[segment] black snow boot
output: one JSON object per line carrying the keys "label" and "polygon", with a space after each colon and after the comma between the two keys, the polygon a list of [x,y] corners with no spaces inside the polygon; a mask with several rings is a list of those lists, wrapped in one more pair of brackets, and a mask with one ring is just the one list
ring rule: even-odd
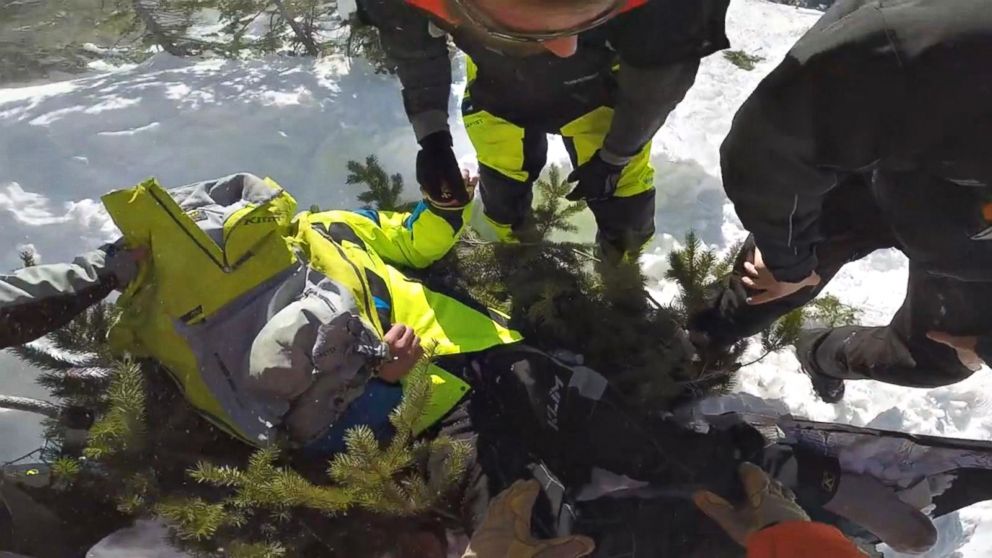
{"label": "black snow boot", "polygon": [[845,385],[844,380],[830,376],[824,373],[817,363],[815,355],[818,346],[829,329],[812,329],[810,330],[803,330],[800,334],[795,346],[797,357],[804,373],[810,377],[814,391],[821,400],[827,403],[837,403],[843,399],[845,392]]}

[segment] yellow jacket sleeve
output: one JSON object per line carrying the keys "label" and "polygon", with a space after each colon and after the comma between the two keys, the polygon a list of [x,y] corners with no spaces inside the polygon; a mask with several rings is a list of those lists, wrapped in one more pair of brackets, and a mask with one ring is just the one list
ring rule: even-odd
{"label": "yellow jacket sleeve", "polygon": [[355,211],[332,211],[322,215],[331,215],[331,221],[346,224],[366,245],[388,263],[405,267],[424,268],[440,259],[453,247],[464,227],[471,205],[455,209],[441,209],[422,200],[411,212],[397,212],[366,209]]}

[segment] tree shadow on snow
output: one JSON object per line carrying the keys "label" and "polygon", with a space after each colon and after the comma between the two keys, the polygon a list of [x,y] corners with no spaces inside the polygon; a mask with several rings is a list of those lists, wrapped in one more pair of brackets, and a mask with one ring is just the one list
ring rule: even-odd
{"label": "tree shadow on snow", "polygon": [[0,104],[0,183],[17,182],[27,191],[41,193],[57,202],[96,197],[111,189],[127,186],[154,175],[168,186],[243,171],[274,177],[294,193],[304,207],[315,202],[323,207],[356,205],[352,188],[344,186],[345,162],[377,152],[385,167],[408,174],[412,171],[416,145],[404,113],[398,84],[393,76],[376,75],[364,62],[349,63],[341,59],[271,58],[249,61],[181,59],[159,54],[134,69],[75,80],[70,90],[44,97],[35,96]]}

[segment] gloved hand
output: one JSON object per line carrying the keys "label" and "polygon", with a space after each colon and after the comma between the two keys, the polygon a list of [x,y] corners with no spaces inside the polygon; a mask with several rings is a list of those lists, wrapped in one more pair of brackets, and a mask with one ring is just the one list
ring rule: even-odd
{"label": "gloved hand", "polygon": [[133,248],[127,248],[122,238],[117,241],[100,247],[105,255],[105,260],[103,273],[109,274],[113,279],[114,288],[123,289],[138,276],[140,264],[149,258],[150,254],[149,249],[143,245]]}
{"label": "gloved hand", "polygon": [[608,163],[601,157],[601,151],[597,151],[591,159],[571,172],[567,178],[567,182],[578,182],[575,188],[566,196],[566,200],[575,201],[583,200],[590,201],[604,200],[613,196],[616,191],[624,166]]}
{"label": "gloved hand", "polygon": [[766,527],[779,523],[799,521],[810,521],[809,515],[795,502],[795,495],[790,490],[771,478],[760,468],[746,461],[739,466],[739,473],[745,492],[747,500],[742,507],[736,508],[723,498],[709,491],[698,491],[692,496],[697,507],[722,527],[730,537],[743,546],[751,535]]}
{"label": "gloved hand", "polygon": [[448,131],[439,131],[425,137],[420,141],[421,149],[417,155],[416,168],[417,179],[421,189],[431,203],[440,207],[456,207],[466,205],[470,200],[459,165],[452,149],[452,137]]}
{"label": "gloved hand", "polygon": [[539,484],[533,480],[518,481],[495,498],[490,505],[485,520],[474,534],[463,558],[578,558],[590,555],[595,548],[595,544],[590,538],[583,536],[572,536],[546,540],[538,540],[532,537],[530,530],[532,510],[540,489]]}

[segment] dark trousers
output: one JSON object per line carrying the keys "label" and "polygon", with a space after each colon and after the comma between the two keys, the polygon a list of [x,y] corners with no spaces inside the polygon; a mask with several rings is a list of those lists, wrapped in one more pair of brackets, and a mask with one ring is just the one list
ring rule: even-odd
{"label": "dark trousers", "polygon": [[707,486],[714,490],[732,492],[737,485],[736,464],[760,453],[765,442],[758,432],[744,425],[701,433],[687,429],[673,421],[634,408],[597,372],[583,366],[567,366],[540,351],[519,345],[491,351],[483,356],[481,370],[474,383],[469,412],[478,437],[480,459],[501,477],[503,486],[518,477],[536,460],[544,464],[568,486],[579,487],[587,481],[590,469],[597,468],[662,485]]}
{"label": "dark trousers", "polygon": [[[494,226],[501,240],[528,240],[534,185],[547,161],[547,133],[560,134],[563,138],[573,166],[577,167],[591,159],[602,144],[609,129],[611,118],[604,117],[605,107],[592,111],[559,128],[551,125],[521,127],[495,115],[473,108],[468,101],[463,109],[463,119],[479,159],[480,189],[486,216]],[[653,186],[654,172],[650,164],[650,143],[628,163],[621,175],[615,196],[608,199],[589,202],[588,206],[595,216],[598,228],[597,241],[607,258],[616,259],[626,254],[635,254],[651,239],[655,231],[654,222],[655,191]]]}
{"label": "dark trousers", "polygon": [[[757,431],[743,424],[713,429],[707,434],[693,432],[661,417],[631,408],[600,374],[585,367],[565,365],[542,352],[518,344],[480,354],[468,375],[474,383],[467,409],[469,422],[464,422],[463,408],[452,414],[461,417],[442,425],[439,433],[460,436],[470,431],[475,435],[476,459],[461,497],[463,516],[469,516],[469,528],[476,526],[484,514],[486,501],[521,478],[536,478],[542,485],[542,495],[535,506],[532,527],[541,538],[576,532],[594,537],[597,542],[596,556],[739,556],[735,545],[697,510],[688,498],[695,488],[706,487],[733,499],[739,497],[737,464],[745,458],[760,462],[765,441]],[[682,495],[652,500],[603,498],[588,502],[577,502],[574,495],[587,483],[593,467],[633,477]],[[688,552],[702,541],[713,541],[713,545],[731,549],[731,553]]]}
{"label": "dark trousers", "polygon": [[[980,335],[992,330],[992,283],[970,282],[932,275],[911,261],[906,299],[889,324],[881,327],[848,326],[815,332],[801,344],[800,360],[817,372],[840,379],[869,379],[912,387],[933,387],[957,383],[973,373],[961,364],[954,350],[927,338],[927,333],[935,330],[961,335]],[[884,219],[872,193],[871,177],[854,175],[827,194],[821,219],[822,240],[817,244],[818,272],[823,281],[815,288],[802,290],[788,297],[767,304],[751,306],[745,302],[749,291],[740,283],[744,261],[753,257],[754,244],[750,239],[745,243],[733,272],[728,279],[712,287],[705,308],[690,319],[690,329],[706,333],[714,343],[726,345],[760,332],[780,317],[814,299],[845,264],[862,258],[879,249],[902,247]]]}

